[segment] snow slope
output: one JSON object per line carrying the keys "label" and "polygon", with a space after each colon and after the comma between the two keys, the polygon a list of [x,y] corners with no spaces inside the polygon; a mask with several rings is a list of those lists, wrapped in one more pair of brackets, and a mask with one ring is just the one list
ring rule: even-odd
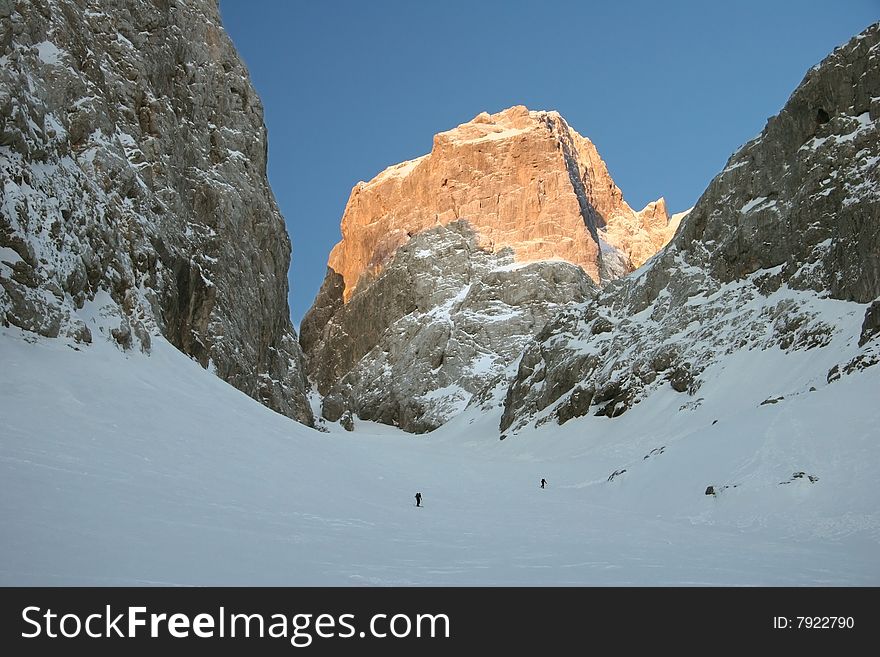
{"label": "snow slope", "polygon": [[[559,426],[552,422],[498,441],[499,408],[486,414],[474,406],[432,434],[418,436],[359,421],[354,432],[317,432],[275,413],[210,374],[158,337],[150,355],[120,351],[104,339],[79,350],[71,343],[0,328],[0,585],[754,585],[880,585],[880,495],[877,484],[880,367],[870,367],[812,391],[802,385],[825,364],[811,362],[812,352],[744,351],[715,363],[704,374],[700,405],[667,387],[617,419],[586,416]],[[424,508],[414,508],[414,492],[422,491]],[[703,494],[709,484],[721,492],[714,497]],[[778,403],[759,403],[783,395]]]}

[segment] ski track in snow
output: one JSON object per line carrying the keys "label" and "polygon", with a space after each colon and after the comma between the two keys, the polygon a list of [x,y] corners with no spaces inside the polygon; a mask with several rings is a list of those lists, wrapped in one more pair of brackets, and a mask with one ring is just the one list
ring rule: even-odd
{"label": "ski track in snow", "polygon": [[[355,432],[317,433],[267,409],[204,370],[157,337],[152,355],[120,351],[102,339],[77,351],[65,340],[26,340],[21,332],[0,329],[0,565],[0,585],[575,585],[880,585],[880,496],[877,485],[880,367],[873,367],[811,392],[800,390],[809,359],[771,350],[738,352],[705,372],[701,404],[679,409],[692,398],[665,388],[617,419],[586,417],[562,425],[549,424],[498,440],[498,414],[471,408],[431,435],[417,436],[358,420]],[[814,484],[803,477],[781,485],[799,470],[820,477]],[[778,404],[757,405],[771,395],[786,396]],[[414,492],[423,492],[423,510],[414,508]],[[716,497],[703,495],[708,484],[721,491]],[[627,470],[609,482],[611,472]]]}

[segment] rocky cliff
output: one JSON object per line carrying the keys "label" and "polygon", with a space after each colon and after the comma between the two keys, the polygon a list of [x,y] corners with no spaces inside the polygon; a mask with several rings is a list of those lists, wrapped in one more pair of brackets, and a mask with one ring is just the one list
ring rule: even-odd
{"label": "rocky cliff", "polygon": [[431,154],[386,169],[369,182],[355,185],[342,219],[342,239],[331,252],[325,282],[301,327],[301,343],[307,356],[307,369],[325,399],[324,416],[333,420],[347,412],[421,432],[438,426],[465,405],[471,395],[500,373],[564,303],[581,301],[595,294],[596,286],[631,272],[668,241],[678,224],[668,216],[663,198],[637,213],[630,208],[592,143],[571,129],[557,112],[537,112],[518,106],[493,115],[482,113],[469,122],[435,136]]}
{"label": "rocky cliff", "polygon": [[486,249],[511,248],[517,261],[528,262],[558,258],[581,266],[597,284],[623,275],[640,265],[667,241],[668,216],[662,199],[638,213],[630,208],[591,141],[574,132],[557,112],[533,111],[518,105],[493,115],[482,113],[469,122],[435,136],[431,154],[388,168],[370,181],[354,186],[341,221],[342,239],[332,250],[327,266],[342,277],[346,302],[363,279],[375,276],[411,236],[426,229],[466,218]]}
{"label": "rocky cliff", "polygon": [[464,409],[471,396],[505,371],[532,338],[566,303],[583,301],[595,294],[596,286],[578,266],[562,261],[515,263],[512,248],[494,252],[480,248],[477,234],[465,220],[420,232],[398,250],[379,276],[359,289],[348,303],[340,306],[317,343],[310,346],[309,357],[317,364],[312,371],[320,390],[325,393],[322,416],[331,421],[342,419],[347,423],[355,416],[398,426],[413,433],[433,430]]}
{"label": "rocky cliff", "polygon": [[[683,395],[682,410],[701,404],[701,378],[710,366],[744,351],[780,351],[792,355],[811,351],[809,359],[789,359],[801,369],[788,394],[806,394],[855,369],[877,364],[879,359],[877,298],[880,291],[880,25],[876,23],[809,71],[780,113],[768,121],[762,133],[735,153],[686,218],[672,242],[638,274],[604,288],[595,300],[573,307],[549,324],[523,354],[514,381],[494,398],[504,400],[502,431],[551,420],[562,422],[587,413],[615,417],[660,388],[669,387]],[[487,404],[494,396],[486,393],[478,403]]]}
{"label": "rocky cliff", "polygon": [[152,335],[160,334],[231,384],[274,409],[307,423],[311,421],[298,343],[290,322],[286,298],[290,243],[266,178],[266,136],[262,108],[242,63],[222,27],[215,0],[112,2],[108,0],[0,1],[0,321],[46,337],[62,336],[84,343],[103,338],[115,340],[123,348],[149,349]]}

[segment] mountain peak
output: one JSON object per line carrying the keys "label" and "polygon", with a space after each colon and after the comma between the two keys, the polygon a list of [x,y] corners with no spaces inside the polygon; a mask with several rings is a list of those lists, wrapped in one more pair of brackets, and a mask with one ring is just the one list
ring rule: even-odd
{"label": "mountain peak", "polygon": [[469,121],[435,136],[430,154],[389,167],[368,182],[355,185],[342,219],[342,240],[332,250],[324,284],[300,328],[309,373],[323,399],[322,417],[335,422],[350,413],[413,431],[432,430],[463,409],[469,397],[504,372],[509,363],[565,304],[583,302],[597,293],[596,285],[621,277],[653,255],[671,236],[669,219],[663,198],[636,213],[625,201],[592,142],[575,132],[556,111],[532,111],[521,104],[494,114],[482,112]]}
{"label": "mountain peak", "polygon": [[342,238],[330,254],[329,267],[342,276],[346,303],[365,275],[369,281],[379,274],[399,247],[421,231],[460,220],[469,222],[477,234],[479,244],[492,251],[511,247],[518,263],[560,259],[580,266],[596,283],[608,282],[633,270],[665,243],[668,218],[664,202],[655,204],[649,213],[637,213],[627,204],[592,142],[574,131],[556,111],[534,111],[520,104],[493,114],[481,111],[472,120],[435,135],[431,153],[387,168],[372,179],[354,186],[341,222]]}

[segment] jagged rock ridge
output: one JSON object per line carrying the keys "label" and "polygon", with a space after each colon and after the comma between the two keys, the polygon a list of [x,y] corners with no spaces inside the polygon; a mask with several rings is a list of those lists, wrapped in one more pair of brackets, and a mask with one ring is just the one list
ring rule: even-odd
{"label": "jagged rock ridge", "polygon": [[48,337],[63,336],[87,343],[104,335],[125,347],[150,348],[150,335],[159,333],[231,384],[276,410],[307,423],[311,421],[299,346],[290,322],[286,298],[290,243],[266,178],[266,137],[262,108],[243,65],[221,25],[216,2],[73,0],[1,1],[0,12],[0,322]]}
{"label": "jagged rock ridge", "polygon": [[839,363],[811,373],[812,379],[797,394],[879,361],[876,303],[866,306],[880,295],[880,137],[880,24],[874,24],[809,71],[778,116],[771,118],[762,133],[735,153],[692,210],[673,239],[639,274],[606,287],[594,301],[569,309],[549,324],[523,355],[512,384],[481,395],[475,403],[488,404],[505,399],[501,430],[552,420],[562,422],[587,413],[615,417],[664,385],[691,396],[681,407],[698,404],[702,373],[721,358],[748,350],[814,351],[810,360],[820,369],[828,359]]}

